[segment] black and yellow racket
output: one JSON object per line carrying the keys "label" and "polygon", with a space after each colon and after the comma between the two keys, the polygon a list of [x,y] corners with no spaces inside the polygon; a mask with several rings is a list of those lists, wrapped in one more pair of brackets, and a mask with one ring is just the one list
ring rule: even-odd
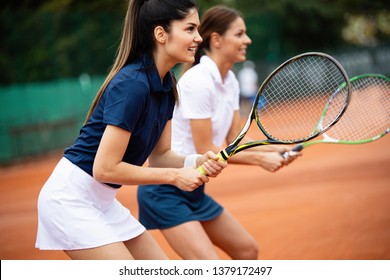
{"label": "black and yellow racket", "polygon": [[385,136],[390,130],[390,79],[384,75],[376,74],[365,74],[354,77],[350,79],[351,87],[351,99],[347,109],[339,121],[328,130],[321,135],[321,139],[316,139],[296,145],[292,150],[292,152],[301,150],[306,147],[313,145],[322,143],[341,144],[360,144],[372,142]]}
{"label": "black and yellow racket", "polygon": [[[217,154],[220,159],[226,161],[235,154],[243,150],[260,145],[273,144],[291,144],[304,142],[316,137],[338,121],[348,106],[350,95],[350,84],[348,76],[341,65],[332,57],[323,53],[311,52],[298,55],[286,61],[270,74],[262,84],[259,89],[247,120],[239,134],[231,144]],[[248,143],[240,143],[250,127],[254,120],[266,139],[253,141]],[[207,174],[201,165],[198,169],[201,173]]]}

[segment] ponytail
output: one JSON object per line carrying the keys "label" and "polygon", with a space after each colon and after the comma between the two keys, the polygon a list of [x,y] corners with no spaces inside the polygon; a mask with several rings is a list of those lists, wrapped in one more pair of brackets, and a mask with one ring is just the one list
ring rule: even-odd
{"label": "ponytail", "polygon": [[[124,66],[138,57],[143,53],[147,53],[151,58],[156,47],[155,43],[153,30],[158,26],[162,26],[166,31],[170,31],[171,21],[184,19],[192,8],[196,8],[195,0],[129,0],[127,10],[123,27],[121,40],[114,63],[105,80],[98,91],[86,117],[84,124],[86,124],[101,98],[105,89],[113,78],[119,71]],[[175,84],[172,91],[177,101],[178,96]]]}
{"label": "ponytail", "polygon": [[138,30],[137,25],[139,17],[139,12],[142,5],[145,0],[129,0],[129,2],[122,30],[122,35],[120,44],[118,48],[116,58],[107,76],[102,85],[99,89],[93,101],[89,110],[84,124],[86,124],[100,100],[106,88],[112,79],[127,62],[128,61],[133,59],[134,55],[132,51],[136,43],[136,39],[138,34]]}

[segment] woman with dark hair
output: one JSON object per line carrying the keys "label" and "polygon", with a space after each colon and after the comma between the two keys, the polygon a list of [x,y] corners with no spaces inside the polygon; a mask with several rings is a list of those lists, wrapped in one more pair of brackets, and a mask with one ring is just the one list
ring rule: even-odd
{"label": "woman with dark hair", "polygon": [[[196,49],[202,40],[198,33],[199,19],[196,5],[193,0],[130,0],[124,24],[122,38],[115,62],[92,104],[84,125],[81,129],[80,134],[73,145],[65,150],[64,155],[41,190],[38,202],[38,229],[36,247],[45,250],[62,250],[72,259],[167,259],[165,254],[147,231],[115,197],[118,190],[122,185],[153,184],[171,184],[184,191],[191,191],[219,174],[227,164],[219,161],[214,152],[207,152],[202,155],[181,156],[171,150],[171,119],[175,103],[178,99],[175,80],[170,69],[179,62],[193,62]],[[207,176],[202,175],[195,169],[202,164],[206,165]],[[143,166],[148,158],[149,167]]]}
{"label": "woman with dark hair", "polygon": [[[202,153],[208,149],[218,153],[223,147],[225,142],[230,143],[238,134],[241,128],[241,121],[239,111],[239,84],[231,69],[235,63],[245,61],[247,48],[251,41],[247,34],[244,20],[239,11],[222,6],[215,6],[204,13],[199,30],[203,40],[198,49],[195,64],[185,72],[178,82],[178,88],[180,95],[180,103],[175,109],[172,124],[172,149],[183,155]],[[186,192],[169,185],[151,185],[138,187],[139,214],[140,222],[148,229],[159,229],[173,249],[184,259],[219,259],[215,246],[219,247],[233,259],[255,259],[259,256],[257,242],[231,214],[206,193],[204,184],[192,192]],[[284,159],[281,154],[291,149],[287,146],[267,145],[243,151],[231,157],[228,162],[260,166],[273,173],[296,158]],[[249,142],[249,138],[245,137],[242,142]],[[203,50],[205,55],[201,56]]]}

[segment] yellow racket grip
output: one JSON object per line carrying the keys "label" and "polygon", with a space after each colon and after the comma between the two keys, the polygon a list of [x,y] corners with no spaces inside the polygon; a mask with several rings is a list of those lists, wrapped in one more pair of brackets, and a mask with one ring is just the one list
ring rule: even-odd
{"label": "yellow racket grip", "polygon": [[[207,174],[203,167],[203,164],[196,169],[202,174],[206,176],[207,176]],[[220,160],[225,162],[226,161],[222,156],[221,152],[220,151],[217,155],[217,156],[219,159]]]}

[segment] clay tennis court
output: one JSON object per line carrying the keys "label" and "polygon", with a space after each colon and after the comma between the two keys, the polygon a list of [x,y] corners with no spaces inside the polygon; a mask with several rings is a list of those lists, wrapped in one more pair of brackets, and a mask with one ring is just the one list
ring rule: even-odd
{"label": "clay tennis court", "polygon": [[[320,260],[365,259],[369,260],[390,259],[390,137],[387,136],[375,142],[362,145],[317,145],[304,150],[304,155],[289,166],[275,173],[268,173],[259,168],[235,165],[230,165],[222,175],[208,184],[207,191],[221,203],[243,224],[259,243],[261,249],[259,258],[275,260]],[[68,259],[64,252],[40,251],[34,248],[37,223],[36,201],[40,189],[61,156],[61,151],[29,160],[25,163],[0,168],[0,259],[28,260],[37,259]],[[125,186],[119,192],[119,199],[137,217],[136,186]],[[171,259],[179,259],[157,231],[151,231]],[[222,252],[221,258],[228,259]]]}

